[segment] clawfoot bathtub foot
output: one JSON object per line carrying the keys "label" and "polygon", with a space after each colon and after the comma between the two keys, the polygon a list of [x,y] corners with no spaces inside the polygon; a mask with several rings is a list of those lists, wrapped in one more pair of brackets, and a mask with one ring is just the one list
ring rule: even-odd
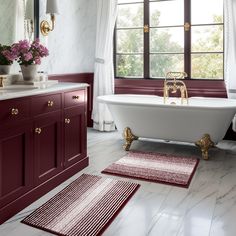
{"label": "clawfoot bathtub foot", "polygon": [[200,148],[202,152],[202,156],[204,160],[208,160],[209,159],[208,154],[209,147],[210,148],[215,146],[213,141],[211,139],[209,134],[204,134],[204,135],[200,140],[195,143],[196,146],[200,147]]}
{"label": "clawfoot bathtub foot", "polygon": [[132,133],[131,129],[128,127],[127,126],[124,130],[124,134],[125,144],[124,143],[123,147],[125,151],[129,151],[131,145],[133,141],[138,139],[138,137],[133,134]]}

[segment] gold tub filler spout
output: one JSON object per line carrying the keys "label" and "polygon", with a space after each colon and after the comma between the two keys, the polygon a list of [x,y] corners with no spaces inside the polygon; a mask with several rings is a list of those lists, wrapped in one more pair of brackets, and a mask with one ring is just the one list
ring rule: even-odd
{"label": "gold tub filler spout", "polygon": [[188,95],[187,88],[184,82],[181,80],[179,79],[183,79],[188,76],[186,72],[168,72],[165,79],[164,84],[163,92],[164,104],[166,104],[167,99],[169,96],[169,92],[170,90],[172,94],[177,93],[178,89],[180,91],[181,97],[181,104],[183,104],[185,100],[188,105]]}

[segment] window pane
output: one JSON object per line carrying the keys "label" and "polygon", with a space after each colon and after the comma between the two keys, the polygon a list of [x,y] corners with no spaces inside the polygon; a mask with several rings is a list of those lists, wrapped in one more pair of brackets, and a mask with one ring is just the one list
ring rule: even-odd
{"label": "window pane", "polygon": [[150,27],[161,26],[184,25],[184,0],[173,0],[169,1],[151,2],[150,3]]}
{"label": "window pane", "polygon": [[135,4],[119,5],[118,7],[118,11],[117,24],[117,28],[134,27],[143,27],[143,3],[138,3],[140,4]]}
{"label": "window pane", "polygon": [[143,77],[143,55],[117,55],[116,59],[117,61],[116,70],[116,75],[119,77]]}
{"label": "window pane", "polygon": [[223,26],[221,25],[217,25],[215,26],[193,26],[191,31],[192,33],[192,52],[210,52],[223,51]]}
{"label": "window pane", "polygon": [[150,29],[150,51],[153,52],[184,52],[184,32],[183,27],[176,27],[172,28],[154,28]]}
{"label": "window pane", "polygon": [[128,30],[117,30],[117,52],[120,53],[139,53],[137,52],[143,53],[143,30],[141,29],[130,29]]}
{"label": "window pane", "polygon": [[142,2],[145,0],[118,0],[118,4],[125,3],[131,3],[138,2]]}
{"label": "window pane", "polygon": [[151,54],[150,57],[150,63],[151,77],[165,78],[167,72],[172,71],[184,71],[184,55],[182,54],[175,54],[171,55],[163,54]]}
{"label": "window pane", "polygon": [[190,57],[192,57],[192,78],[209,79],[222,79],[223,77],[223,54],[194,54]]}
{"label": "window pane", "polygon": [[192,0],[191,3],[191,13],[192,15],[191,20],[192,24],[199,24],[218,23],[223,23],[223,0]]}

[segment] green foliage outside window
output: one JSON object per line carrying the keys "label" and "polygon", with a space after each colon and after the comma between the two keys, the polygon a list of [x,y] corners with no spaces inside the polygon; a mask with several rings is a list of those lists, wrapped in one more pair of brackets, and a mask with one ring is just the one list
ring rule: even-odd
{"label": "green foliage outside window", "polygon": [[[223,52],[223,25],[217,25],[217,27],[202,26],[200,31],[196,30],[193,33],[197,35],[204,35],[204,37],[200,37],[192,44],[191,65],[192,78],[213,79],[223,79],[223,53],[217,53],[207,54],[206,52]],[[184,71],[184,50],[182,45],[176,41],[172,41],[171,28],[167,28],[166,30],[157,30],[150,28],[150,77],[165,77],[165,74],[169,71]],[[143,77],[143,29],[123,29],[121,30],[117,30],[117,44],[116,67],[116,76],[121,77]],[[137,22],[143,17],[143,9],[141,6],[135,15],[132,14],[131,8],[119,10],[119,25],[125,28],[135,24]],[[151,22],[159,22],[160,13],[157,9],[152,16]],[[214,15],[214,23],[222,22],[222,16],[218,16]],[[155,54],[161,52],[170,52],[170,54]],[[197,54],[193,52],[202,52]],[[124,21],[129,18],[128,22]],[[176,52],[180,54],[175,54]]]}

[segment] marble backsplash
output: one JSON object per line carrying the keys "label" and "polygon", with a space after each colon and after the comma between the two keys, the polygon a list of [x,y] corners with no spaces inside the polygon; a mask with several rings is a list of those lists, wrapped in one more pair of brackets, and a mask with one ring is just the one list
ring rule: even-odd
{"label": "marble backsplash", "polygon": [[[56,25],[54,31],[50,33],[48,37],[40,36],[40,40],[48,47],[50,54],[46,59],[44,57],[40,70],[46,71],[50,74],[60,74],[73,73],[94,72],[95,43],[96,39],[96,0],[58,0],[60,14],[56,16]],[[47,18],[49,19],[49,15],[46,15],[46,7],[45,0],[40,0],[40,20]]]}
{"label": "marble backsplash", "polygon": [[[50,55],[46,58],[43,58],[38,70],[47,72],[49,74],[58,74],[77,73],[94,72],[95,43],[96,41],[96,16],[97,0],[58,0],[59,13],[56,17],[56,23],[54,31],[50,32],[47,38],[40,33],[40,40],[44,45],[48,47]],[[46,19],[50,20],[50,15],[46,13],[46,0],[40,0],[40,22]],[[11,74],[19,74],[20,68],[17,62],[14,63],[11,69]],[[20,0],[14,0],[15,6]],[[14,42],[20,40],[15,38]],[[23,34],[20,39],[24,38]],[[12,31],[14,27],[10,27]],[[22,21],[20,25],[23,25]]]}

